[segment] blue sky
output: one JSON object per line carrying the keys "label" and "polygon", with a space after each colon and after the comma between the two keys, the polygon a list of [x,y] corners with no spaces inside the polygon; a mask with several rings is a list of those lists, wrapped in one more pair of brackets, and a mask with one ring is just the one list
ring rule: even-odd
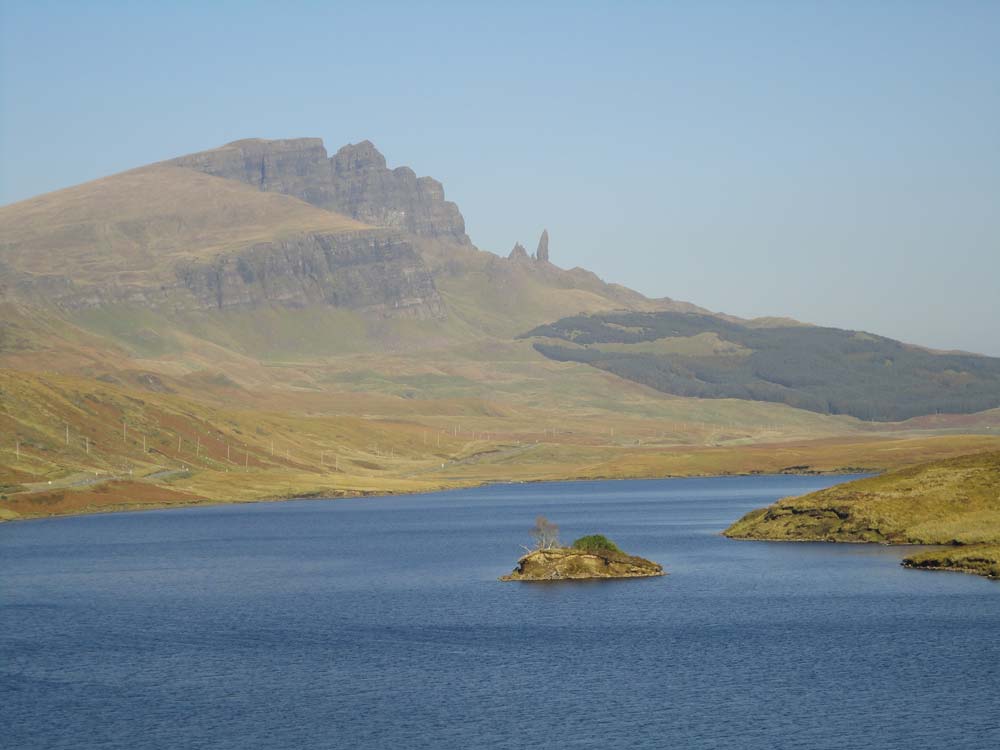
{"label": "blue sky", "polygon": [[924,345],[1000,354],[1000,2],[911,2],[443,3],[17,3],[0,4],[0,203],[4,204],[139,165],[246,137],[322,136],[330,150],[368,137],[394,166],[403,164],[438,178],[461,208],[475,244],[505,254],[518,239],[532,249],[543,226],[549,228],[554,263],[584,267],[653,296],[670,296],[741,316],[786,315],[817,323],[868,330]]}

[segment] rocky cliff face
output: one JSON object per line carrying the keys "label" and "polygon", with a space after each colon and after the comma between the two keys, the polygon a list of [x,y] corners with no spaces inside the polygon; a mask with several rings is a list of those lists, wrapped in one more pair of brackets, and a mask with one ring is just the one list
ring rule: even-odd
{"label": "rocky cliff face", "polygon": [[172,268],[173,278],[152,278],[140,275],[111,283],[85,284],[57,274],[18,274],[9,270],[3,274],[7,282],[0,286],[0,298],[18,299],[57,307],[69,311],[119,304],[134,304],[166,311],[227,309],[272,304],[293,307],[323,304],[365,311],[380,317],[407,317],[423,319],[445,316],[445,307],[424,264],[408,242],[394,232],[364,231],[344,234],[309,233],[274,241],[258,243],[203,260],[182,261]]}
{"label": "rocky cliff face", "polygon": [[329,159],[321,138],[302,138],[283,140],[252,139],[234,142],[221,148],[177,158],[167,163],[246,183],[261,190],[295,196],[316,206],[341,213],[369,224],[403,230],[420,236],[449,239],[464,244],[471,244],[465,232],[464,220],[456,204],[445,200],[441,183],[429,177],[418,177],[408,166],[388,170],[385,158],[370,141],[345,146]]}
{"label": "rocky cliff face", "polygon": [[332,235],[315,234],[251,246],[239,252],[216,257],[209,262],[180,265],[176,269],[179,286],[193,298],[198,308],[222,308],[276,303],[291,307],[319,304],[362,310],[384,317],[410,317],[422,319],[444,316],[445,309],[430,275],[409,243],[396,236],[382,232],[362,232],[352,235]]}

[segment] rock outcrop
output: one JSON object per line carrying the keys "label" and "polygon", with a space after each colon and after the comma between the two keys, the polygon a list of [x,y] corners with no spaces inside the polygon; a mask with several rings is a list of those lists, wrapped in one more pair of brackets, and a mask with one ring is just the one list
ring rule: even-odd
{"label": "rock outcrop", "polygon": [[369,140],[345,146],[330,158],[320,138],[301,138],[282,140],[249,139],[233,142],[220,148],[177,158],[167,163],[246,183],[261,190],[294,196],[318,207],[339,212],[368,224],[402,230],[424,237],[449,239],[466,245],[471,244],[466,234],[464,220],[456,204],[445,200],[442,183],[429,177],[419,177],[408,167],[388,168],[384,157]]}
{"label": "rock outcrop", "polygon": [[379,317],[435,318],[445,316],[445,308],[429,273],[410,243],[396,233],[373,230],[342,234],[309,233],[258,243],[209,258],[178,262],[173,269],[174,278],[152,283],[145,277],[93,285],[61,275],[4,274],[14,283],[6,290],[11,298],[48,304],[67,311],[97,308],[117,304],[133,304],[166,311],[187,311],[254,307],[267,304],[296,307],[320,304],[362,310]]}
{"label": "rock outcrop", "polygon": [[537,248],[534,254],[529,255],[525,247],[519,242],[515,243],[513,248],[507,257],[508,260],[520,262],[527,261],[532,261],[544,264],[551,269],[551,265],[549,259],[549,238],[547,230],[543,230],[539,240]]}
{"label": "rock outcrop", "polygon": [[525,247],[519,243],[516,243],[508,256],[508,259],[516,261],[527,261],[530,259]]}
{"label": "rock outcrop", "polygon": [[908,556],[900,563],[905,567],[926,570],[939,570],[970,573],[1000,580],[1000,544],[978,544],[974,545],[931,549]]}
{"label": "rock outcrop", "polygon": [[662,566],[646,559],[608,550],[598,551],[569,548],[552,548],[533,551],[519,559],[517,568],[509,574],[501,577],[501,581],[547,581],[649,577],[665,575]]}
{"label": "rock outcrop", "polygon": [[[260,190],[234,179],[219,179],[196,170],[156,164],[0,208],[0,300],[20,301],[72,311],[125,303],[168,311],[193,311],[276,304],[297,307],[320,304],[370,311],[376,316],[441,317],[446,311],[426,264],[413,245],[414,236],[395,230],[373,227],[290,196]],[[291,173],[301,154],[316,154],[322,143],[269,152],[255,168],[266,182],[282,172]],[[233,160],[233,151],[201,165],[248,176],[246,161]]]}
{"label": "rock outcrop", "polygon": [[179,285],[194,299],[185,308],[225,308],[276,303],[288,307],[322,304],[366,311],[381,317],[408,317],[422,319],[444,316],[445,309],[431,277],[410,244],[396,235],[384,232],[360,232],[352,235],[308,235],[255,245],[235,253],[218,256],[209,262],[181,265],[176,268]]}
{"label": "rock outcrop", "polygon": [[542,262],[549,262],[549,236],[546,228],[543,231],[540,237],[535,255],[535,260]]}

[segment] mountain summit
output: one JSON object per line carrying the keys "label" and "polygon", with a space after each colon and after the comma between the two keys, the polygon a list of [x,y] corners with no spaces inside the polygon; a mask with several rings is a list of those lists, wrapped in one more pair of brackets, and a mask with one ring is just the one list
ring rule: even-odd
{"label": "mountain summit", "polygon": [[465,230],[465,222],[456,204],[445,200],[443,185],[432,177],[417,177],[413,170],[404,166],[388,169],[385,158],[370,140],[346,145],[329,158],[321,138],[299,138],[283,140],[250,139],[233,142],[219,148],[173,159],[166,163],[245,183],[260,190],[293,196],[321,208],[337,212],[371,225],[400,229],[422,237],[445,238],[464,244],[471,244]]}

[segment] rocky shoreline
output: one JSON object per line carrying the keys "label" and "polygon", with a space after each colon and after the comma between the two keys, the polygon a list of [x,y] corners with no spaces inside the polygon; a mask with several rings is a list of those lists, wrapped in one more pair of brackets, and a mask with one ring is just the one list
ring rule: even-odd
{"label": "rocky shoreline", "polygon": [[631,578],[661,576],[666,575],[661,565],[643,558],[605,550],[597,551],[566,548],[550,548],[532,551],[520,558],[517,567],[509,574],[501,577],[500,581],[546,581]]}
{"label": "rocky shoreline", "polygon": [[1000,453],[990,451],[920,464],[908,468],[831,487],[799,497],[786,498],[746,514],[723,532],[728,538],[749,540],[926,545],[928,549],[906,558],[902,564],[913,569],[959,571],[1000,579],[1000,470]]}
{"label": "rocky shoreline", "polygon": [[959,572],[983,576],[991,579],[1000,580],[1000,545],[987,545],[983,544],[953,547],[923,551],[906,558],[901,562],[904,567],[916,569]]}

